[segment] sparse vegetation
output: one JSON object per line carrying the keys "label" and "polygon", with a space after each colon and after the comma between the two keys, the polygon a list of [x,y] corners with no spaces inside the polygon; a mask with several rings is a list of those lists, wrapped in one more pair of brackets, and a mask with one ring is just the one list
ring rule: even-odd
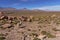
{"label": "sparse vegetation", "polygon": [[42,40],[40,39],[39,39],[35,37],[33,40]]}
{"label": "sparse vegetation", "polygon": [[55,38],[56,36],[51,34],[51,33],[44,31],[40,32],[44,35],[47,35],[48,38]]}
{"label": "sparse vegetation", "polygon": [[0,37],[0,40],[4,40],[6,38],[4,37]]}
{"label": "sparse vegetation", "polygon": [[39,35],[36,33],[32,33],[30,34],[34,37],[37,37]]}
{"label": "sparse vegetation", "polygon": [[5,39],[4,34],[0,34],[0,40],[4,40]]}
{"label": "sparse vegetation", "polygon": [[45,31],[40,32],[44,35],[46,35],[48,33]]}
{"label": "sparse vegetation", "polygon": [[[41,40],[41,39],[37,38],[40,35],[40,33],[47,36],[48,38],[55,38],[57,36],[53,35],[54,33],[52,32],[54,30],[55,33],[56,31],[60,31],[60,30],[56,29],[55,26],[58,26],[53,23],[60,24],[60,18],[57,17],[55,16],[48,15],[48,16],[44,15],[42,17],[40,14],[39,16],[35,16],[36,14],[34,16],[33,15],[31,16],[30,14],[29,16],[25,16],[25,15],[22,16],[19,15],[19,17],[17,17],[18,14],[16,15],[16,12],[13,17],[8,17],[8,16],[5,16],[5,18],[0,20],[0,28],[5,28],[5,30],[2,29],[0,33],[2,32],[3,33],[5,34],[5,33],[8,33],[8,35],[4,37],[4,35],[3,34],[0,34],[1,37],[0,37],[0,40],[4,40],[5,39],[5,37],[7,37],[7,39],[11,38],[11,40],[15,40],[15,39],[12,39],[12,38],[14,38],[14,37],[17,38],[17,40],[24,40],[22,39],[24,35],[24,34],[27,35],[26,37],[29,37],[31,39],[31,38],[35,38],[33,40]],[[45,30],[44,32],[43,30]],[[28,40],[27,38],[26,39]],[[49,26],[49,25],[51,25]],[[49,29],[51,29],[49,30]],[[11,31],[11,30],[13,30]],[[48,31],[50,31],[48,32]],[[31,34],[29,35],[29,34]],[[23,12],[24,13],[24,12]],[[27,14],[27,13],[26,13]],[[16,16],[15,15],[16,15]],[[52,29],[53,28],[53,29]],[[42,32],[41,31],[42,31]],[[53,34],[52,33],[53,33]],[[19,36],[18,36],[19,35]]]}

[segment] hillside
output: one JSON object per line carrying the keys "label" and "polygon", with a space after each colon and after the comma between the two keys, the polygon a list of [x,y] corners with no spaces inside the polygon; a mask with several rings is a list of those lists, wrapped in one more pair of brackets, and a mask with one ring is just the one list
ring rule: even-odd
{"label": "hillside", "polygon": [[60,12],[52,12],[37,10],[39,11],[33,10],[29,10],[23,9],[25,10],[17,10],[9,11],[11,10],[7,11],[0,12],[0,37],[1,35],[0,39],[3,40],[43,40],[41,39],[48,40],[59,40],[60,39],[59,35],[60,37]]}
{"label": "hillside", "polygon": [[60,12],[58,11],[45,11],[36,9],[34,10],[25,9],[21,9],[9,8],[1,8],[0,6],[0,11],[1,11],[7,14],[7,15],[11,15],[14,16],[12,15],[17,16],[22,16],[20,15],[29,16],[31,15],[36,16],[42,16],[45,15],[43,16],[47,15],[51,15],[56,14],[58,17],[60,14]]}

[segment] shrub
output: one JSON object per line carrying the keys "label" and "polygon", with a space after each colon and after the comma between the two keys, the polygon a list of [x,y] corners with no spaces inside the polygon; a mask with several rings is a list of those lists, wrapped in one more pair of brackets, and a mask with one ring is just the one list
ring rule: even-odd
{"label": "shrub", "polygon": [[4,40],[6,38],[4,37],[0,37],[0,40]]}
{"label": "shrub", "polygon": [[55,38],[57,36],[52,35],[52,34],[45,31],[40,32],[44,35],[47,35],[48,38]]}
{"label": "shrub", "polygon": [[40,40],[42,39],[35,38],[32,40]]}
{"label": "shrub", "polygon": [[46,35],[48,33],[45,31],[40,32],[44,35]]}
{"label": "shrub", "polygon": [[19,23],[20,21],[17,20],[13,20],[12,23],[15,24]]}
{"label": "shrub", "polygon": [[57,37],[49,33],[47,35],[48,38],[54,38]]}
{"label": "shrub", "polygon": [[0,34],[0,36],[4,36],[4,34]]}
{"label": "shrub", "polygon": [[38,35],[36,33],[32,33],[32,37],[33,36],[37,37]]}
{"label": "shrub", "polygon": [[4,40],[5,39],[4,34],[0,34],[0,40]]}

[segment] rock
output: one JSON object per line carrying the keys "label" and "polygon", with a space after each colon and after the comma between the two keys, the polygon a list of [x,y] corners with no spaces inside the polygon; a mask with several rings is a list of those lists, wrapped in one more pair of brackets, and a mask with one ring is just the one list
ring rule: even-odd
{"label": "rock", "polygon": [[54,15],[50,16],[52,17],[56,17],[55,13]]}
{"label": "rock", "polygon": [[9,20],[13,20],[15,18],[13,17],[8,17]]}
{"label": "rock", "polygon": [[23,16],[19,18],[23,21],[27,21],[27,17]]}
{"label": "rock", "polygon": [[31,16],[30,15],[30,19],[33,19],[35,17]]}
{"label": "rock", "polygon": [[32,22],[32,21],[29,17],[27,20],[28,22]]}
{"label": "rock", "polygon": [[14,20],[17,20],[19,18],[15,17],[14,16]]}
{"label": "rock", "polygon": [[2,19],[4,15],[3,12],[0,12],[0,19]]}
{"label": "rock", "polygon": [[41,20],[38,18],[33,19],[36,21],[37,21]]}
{"label": "rock", "polygon": [[34,17],[32,16],[29,17],[31,22],[32,21],[34,20]]}
{"label": "rock", "polygon": [[11,28],[13,26],[10,24],[5,24],[1,26],[4,28]]}
{"label": "rock", "polygon": [[4,15],[3,12],[0,12],[0,17]]}
{"label": "rock", "polygon": [[0,12],[0,19],[4,20],[2,19],[8,19],[8,15],[7,17],[3,12]]}
{"label": "rock", "polygon": [[21,25],[20,28],[25,28],[26,26],[25,25]]}
{"label": "rock", "polygon": [[8,16],[2,16],[0,19],[3,19],[1,20],[6,19],[8,20]]}
{"label": "rock", "polygon": [[10,20],[6,21],[9,23],[12,23],[12,21]]}
{"label": "rock", "polygon": [[16,26],[19,27],[22,25],[22,22],[19,22],[19,24],[18,22]]}
{"label": "rock", "polygon": [[42,35],[42,34],[37,37],[38,38],[42,40],[46,38],[46,35]]}

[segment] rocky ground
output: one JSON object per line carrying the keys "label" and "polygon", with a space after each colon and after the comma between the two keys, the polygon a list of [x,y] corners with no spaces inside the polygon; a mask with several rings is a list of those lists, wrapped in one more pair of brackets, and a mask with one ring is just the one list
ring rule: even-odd
{"label": "rocky ground", "polygon": [[0,40],[60,40],[60,17],[56,16],[57,15],[45,16],[36,17],[30,16],[29,17],[23,16],[17,17],[13,16],[9,16],[5,15],[2,13],[0,13]]}

